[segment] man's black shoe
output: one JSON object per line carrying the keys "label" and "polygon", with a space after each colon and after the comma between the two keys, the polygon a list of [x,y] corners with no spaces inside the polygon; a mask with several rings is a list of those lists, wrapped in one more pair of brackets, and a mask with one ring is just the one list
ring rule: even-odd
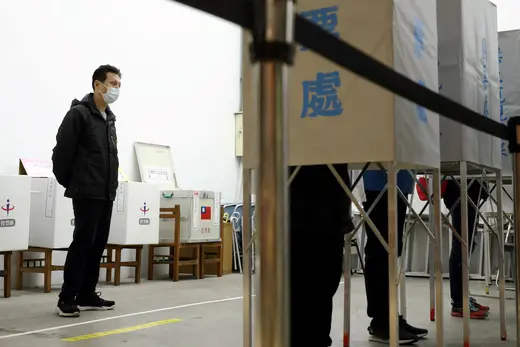
{"label": "man's black shoe", "polygon": [[399,316],[399,326],[403,328],[410,333],[415,335],[420,339],[424,338],[428,333],[428,330],[426,329],[415,327],[410,325],[403,316]]}
{"label": "man's black shoe", "polygon": [[59,299],[56,310],[58,315],[62,317],[80,317],[80,310],[76,304],[75,305],[74,300],[69,300]]}
{"label": "man's black shoe", "polygon": [[[368,329],[370,335],[369,340],[371,341],[389,344],[389,330],[388,325],[382,327],[372,324],[371,324]],[[399,341],[398,341],[400,345],[409,345],[415,343],[419,341],[419,337],[407,331],[401,326],[399,326]]]}
{"label": "man's black shoe", "polygon": [[105,300],[100,297],[101,293],[92,293],[91,295],[85,296],[78,296],[76,300],[78,306],[81,311],[100,311],[111,310],[115,308],[115,301]]}

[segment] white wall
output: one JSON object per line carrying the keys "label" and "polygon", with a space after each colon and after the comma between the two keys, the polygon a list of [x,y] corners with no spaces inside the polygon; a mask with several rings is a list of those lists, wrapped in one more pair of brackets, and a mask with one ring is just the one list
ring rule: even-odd
{"label": "white wall", "polygon": [[[112,108],[117,117],[118,143],[121,167],[132,181],[140,179],[132,143],[139,141],[171,145],[178,183],[182,189],[207,189],[223,191],[223,201],[235,201],[239,168],[234,153],[234,114],[239,106],[240,60],[240,29],[223,21],[171,1],[159,0],[14,0],[0,2],[0,64],[1,68],[0,89],[1,120],[2,135],[0,139],[0,173],[18,173],[18,158],[50,159],[58,126],[74,98],[81,98],[91,91],[91,75],[100,64],[111,64],[120,68],[123,74],[121,96]],[[59,281],[61,273],[54,277]]]}
{"label": "white wall", "polygon": [[520,20],[518,14],[520,11],[520,2],[517,0],[490,0],[497,6],[498,24],[498,30],[501,31],[512,30],[520,28]]}

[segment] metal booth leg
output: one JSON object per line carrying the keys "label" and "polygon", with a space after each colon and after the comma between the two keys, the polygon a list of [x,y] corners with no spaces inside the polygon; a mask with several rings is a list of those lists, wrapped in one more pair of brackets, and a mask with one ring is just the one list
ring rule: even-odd
{"label": "metal booth leg", "polygon": [[393,162],[388,164],[388,221],[388,249],[389,261],[388,265],[389,291],[389,343],[390,347],[399,347],[399,337],[398,328],[399,324],[398,315],[398,290],[397,286],[398,266],[398,261],[397,252],[398,248],[397,217],[397,201],[398,197],[397,188],[397,175],[396,166]]}
{"label": "metal booth leg", "polygon": [[505,341],[507,338],[505,310],[505,251],[504,249],[505,237],[503,217],[502,190],[502,170],[497,170],[496,176],[497,194],[497,221],[496,219],[497,231],[496,235],[498,239],[500,251],[500,264],[499,262],[500,270],[498,276],[499,287],[500,333],[501,340]]}
{"label": "metal booth leg", "polygon": [[251,214],[251,186],[252,174],[251,170],[243,170],[243,216],[242,245],[243,273],[243,347],[252,347],[253,343],[252,316],[253,312],[252,307],[252,286],[251,255],[251,243],[252,219],[250,218]]}
{"label": "metal booth leg", "polygon": [[513,179],[514,201],[514,215],[513,213],[515,231],[514,234],[514,258],[513,263],[515,267],[515,292],[516,314],[516,336],[517,338],[516,345],[520,347],[520,231],[520,152],[520,117],[511,117],[508,122],[509,132],[510,137],[509,142],[509,149],[512,154],[513,162]]}
{"label": "metal booth leg", "polygon": [[468,238],[468,196],[467,173],[467,162],[460,162],[460,181],[461,187],[460,191],[461,201],[460,199],[461,207],[461,235],[462,243],[461,241],[462,255],[462,281],[463,301],[462,305],[463,311],[463,337],[464,347],[469,347],[470,343],[469,316],[470,316],[469,299],[469,259]]}
{"label": "metal booth leg", "polygon": [[435,304],[436,338],[437,346],[444,346],[443,307],[443,297],[442,254],[442,244],[441,197],[441,175],[439,169],[434,169],[433,178],[433,197],[432,201],[433,205],[433,215],[429,217],[433,220],[432,226],[434,227],[435,238],[434,241],[434,259],[435,281]]}
{"label": "metal booth leg", "polygon": [[[429,278],[430,300],[430,321],[435,321],[436,317],[436,313],[435,304],[436,302],[435,297],[436,293],[435,286],[435,271],[436,269],[434,261],[434,253],[436,250],[436,240],[432,238],[429,238],[428,243],[428,266]],[[430,199],[429,210],[429,222],[428,224],[431,230],[435,231],[434,221],[435,217],[434,208],[433,204]],[[430,191],[431,187],[429,187],[428,192]]]}
{"label": "metal booth leg", "polygon": [[290,347],[290,324],[289,271],[290,254],[288,211],[287,114],[288,79],[287,66],[291,59],[294,30],[294,5],[292,1],[282,0],[253,1],[256,21],[253,30],[252,59],[259,64],[258,106],[259,114],[259,160],[257,202],[255,217],[257,225],[256,248],[258,254],[255,272],[258,276],[258,284],[256,294],[254,341],[255,347]]}
{"label": "metal booth leg", "polygon": [[351,245],[352,235],[356,234],[354,232],[345,235],[344,254],[344,308],[343,331],[343,347],[350,347],[350,327],[351,305]]}

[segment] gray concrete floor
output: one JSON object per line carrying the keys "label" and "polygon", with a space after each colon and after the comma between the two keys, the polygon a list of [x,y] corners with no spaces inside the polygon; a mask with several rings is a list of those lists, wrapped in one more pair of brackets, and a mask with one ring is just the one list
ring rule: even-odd
{"label": "gray concrete floor", "polygon": [[[14,291],[11,299],[0,299],[0,309],[2,313],[0,320],[0,347],[24,347],[43,344],[47,347],[69,346],[84,347],[92,346],[103,347],[123,346],[128,347],[164,347],[168,346],[193,347],[197,346],[242,347],[242,280],[240,275],[229,275],[222,278],[207,278],[203,280],[185,280],[175,283],[168,281],[143,282],[139,285],[125,283],[119,287],[101,286],[104,297],[117,300],[117,309],[107,312],[84,312],[81,318],[69,319],[57,317],[54,312],[58,291],[49,294],[33,291]],[[501,342],[499,332],[498,300],[490,298],[483,299],[479,298],[480,302],[491,305],[492,313],[487,321],[472,321],[470,326],[472,335],[471,346],[515,346],[515,302],[511,300],[506,301],[509,341]],[[420,342],[418,346],[435,346],[435,324],[429,321],[428,279],[407,279],[408,299],[408,322],[430,329],[430,338]],[[366,328],[369,322],[365,312],[366,302],[362,275],[354,275],[352,282],[352,347],[380,346],[368,342]],[[448,287],[446,282],[445,293],[445,346],[462,346],[462,320],[450,317]],[[342,346],[342,322],[343,292],[341,286],[336,296],[333,329],[334,347]],[[483,293],[483,282],[472,282],[471,287],[474,294]],[[69,342],[64,339],[93,334],[88,339]],[[164,320],[176,319],[183,321],[165,324]],[[155,326],[137,330],[143,323]],[[514,292],[506,292],[509,298],[513,298]],[[309,311],[309,320],[314,318]]]}

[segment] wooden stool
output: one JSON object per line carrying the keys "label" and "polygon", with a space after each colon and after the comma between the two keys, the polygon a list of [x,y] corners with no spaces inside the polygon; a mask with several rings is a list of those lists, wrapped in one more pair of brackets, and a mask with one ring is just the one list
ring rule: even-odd
{"label": "wooden stool", "polygon": [[3,277],[4,281],[4,298],[10,298],[11,296],[11,280],[12,278],[11,269],[12,251],[6,251],[4,252],[0,252],[0,255],[3,255],[4,265],[4,270],[0,271],[0,277]]}
{"label": "wooden stool", "polygon": [[[114,285],[119,287],[121,278],[121,267],[129,267],[134,268],[135,280],[133,281],[137,284],[140,283],[142,256],[143,245],[118,245],[110,244],[106,246],[107,251],[107,255],[103,257],[102,264],[110,264],[110,266],[106,266],[106,282],[112,282],[112,269],[114,269]],[[135,250],[136,256],[134,261],[122,261],[122,251],[126,249]],[[113,254],[115,250],[115,258],[113,258]]]}
{"label": "wooden stool", "polygon": [[223,228],[224,224],[223,221],[224,209],[221,205],[220,214],[220,242],[210,242],[202,243],[201,246],[200,257],[201,255],[200,264],[201,262],[200,271],[200,278],[204,278],[206,274],[205,271],[205,265],[216,264],[217,268],[216,274],[219,278],[223,276],[223,247],[224,235]]}
{"label": "wooden stool", "polygon": [[[173,208],[160,208],[160,219],[175,219],[173,232],[174,236],[174,242],[167,242],[154,245],[149,245],[148,262],[148,280],[153,280],[154,274],[154,265],[160,265],[169,264],[169,274],[173,281],[178,281],[180,276],[180,268],[183,266],[191,266],[193,275],[199,280],[201,272],[200,268],[201,264],[200,259],[200,244],[186,243],[180,242],[180,222],[181,218],[180,211],[180,206],[178,204]],[[155,254],[155,249],[164,247],[168,247],[169,251],[167,255],[163,255]],[[188,249],[192,251],[191,256],[185,256],[181,257],[181,252]]]}
{"label": "wooden stool", "polygon": [[[52,255],[53,251],[62,251],[66,252],[68,248],[57,248],[29,247],[28,250],[18,252],[17,270],[16,289],[19,290],[23,289],[23,273],[29,273],[44,274],[44,293],[51,293],[51,276],[53,271],[64,271],[64,265],[52,265]],[[43,258],[37,258],[33,259],[24,257],[28,253],[43,253]],[[107,270],[115,266],[115,263],[105,263],[107,262],[99,264],[101,268],[106,268]]]}

